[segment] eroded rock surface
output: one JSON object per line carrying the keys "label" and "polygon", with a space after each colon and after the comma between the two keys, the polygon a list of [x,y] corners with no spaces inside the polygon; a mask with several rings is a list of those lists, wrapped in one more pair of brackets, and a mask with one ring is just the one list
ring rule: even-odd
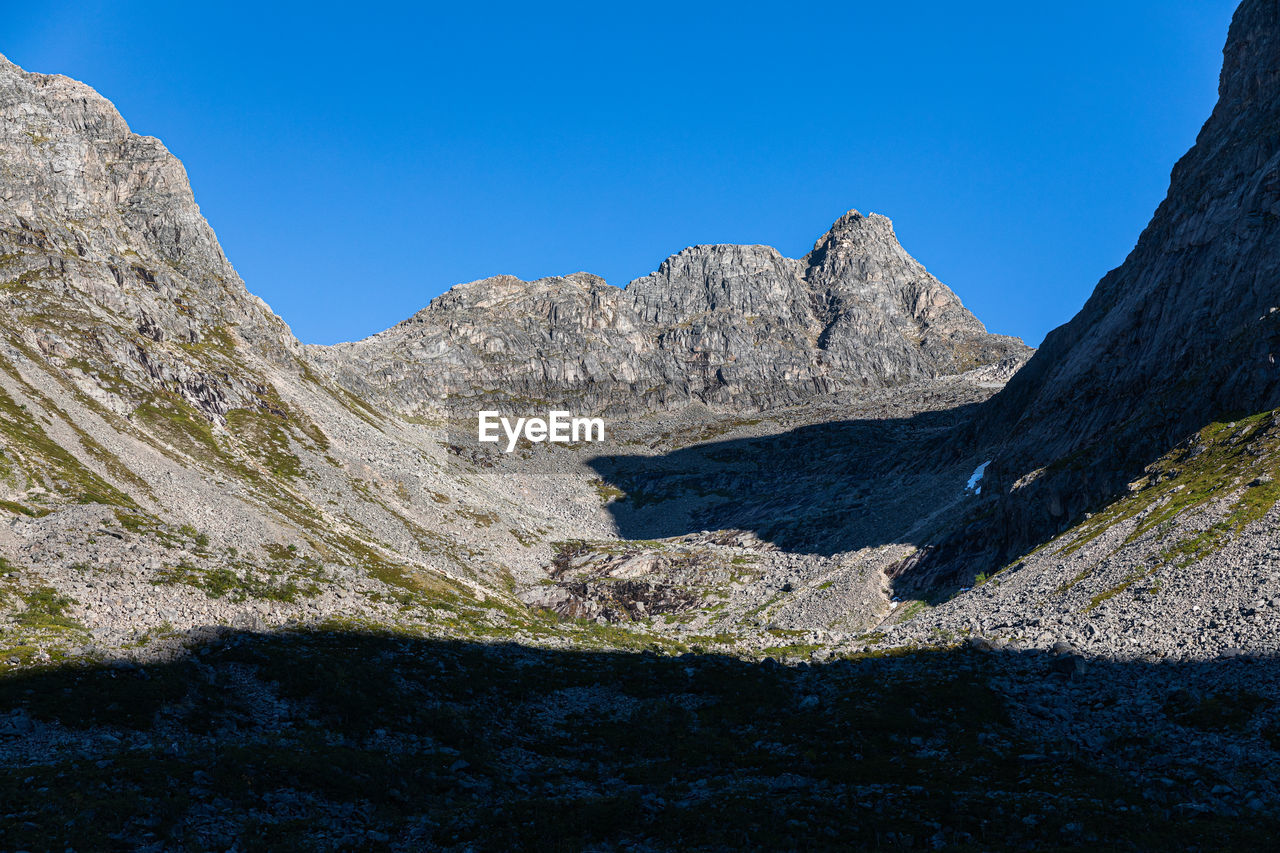
{"label": "eroded rock surface", "polygon": [[1017,339],[989,334],[954,294],[901,248],[888,218],[851,211],[835,223],[803,260],[788,259],[766,246],[713,245],[691,247],[665,260],[657,271],[620,289],[586,273],[526,282],[505,275],[457,286],[400,325],[360,342],[309,350],[349,388],[406,415],[433,411],[445,397],[473,410],[476,397],[513,403],[555,401],[583,410],[629,411],[676,408],[696,401],[723,410],[747,411],[792,404],[837,390],[874,389],[952,374],[1030,354]]}
{"label": "eroded rock surface", "polygon": [[954,565],[992,555],[1004,560],[1064,529],[1123,493],[1126,484],[1176,443],[1210,423],[1277,408],[1280,401],[1280,138],[1272,130],[1280,120],[1280,10],[1269,0],[1247,0],[1237,9],[1225,49],[1217,104],[1190,151],[1174,167],[1168,194],[1123,265],[1105,276],[1076,318],[1050,333],[1037,353],[986,411],[974,441],[987,445],[989,492],[1005,496],[980,538],[960,545],[951,558]]}

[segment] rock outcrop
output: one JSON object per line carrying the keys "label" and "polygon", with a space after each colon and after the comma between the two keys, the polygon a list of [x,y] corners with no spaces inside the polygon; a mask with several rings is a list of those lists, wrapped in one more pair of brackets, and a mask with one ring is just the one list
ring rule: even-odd
{"label": "rock outcrop", "polygon": [[984,494],[998,497],[998,508],[963,536],[953,540],[930,562],[936,571],[993,566],[1060,531],[1124,493],[1128,484],[1175,444],[1216,420],[1228,420],[1280,407],[1280,133],[1280,6],[1270,0],[1247,0],[1237,9],[1225,48],[1219,100],[1194,146],[1173,169],[1169,192],[1124,264],[1104,277],[1078,316],[1049,334],[1033,358],[986,407],[980,425],[962,449],[993,460],[984,480]]}
{"label": "rock outcrop", "polygon": [[195,203],[183,165],[156,139],[134,134],[113,106],[88,86],[65,77],[27,73],[0,56],[0,280],[6,303],[6,323],[18,339],[55,358],[75,360],[85,374],[100,371],[118,382],[136,382],[139,388],[174,392],[211,418],[220,419],[233,405],[257,407],[261,385],[202,356],[239,345],[242,357],[278,364],[291,363],[302,351],[287,326],[243,286]]}
{"label": "rock outcrop", "polygon": [[803,260],[788,259],[766,246],[715,245],[691,247],[665,260],[657,271],[620,289],[586,273],[529,282],[503,276],[456,286],[410,319],[366,341],[310,350],[350,389],[403,413],[418,414],[445,399],[497,393],[511,399],[566,401],[590,409],[671,408],[697,401],[719,409],[746,411],[793,403],[830,391],[887,387],[1023,357],[1030,351],[1017,339],[989,334],[958,298],[901,248],[888,218],[851,212],[840,218]]}

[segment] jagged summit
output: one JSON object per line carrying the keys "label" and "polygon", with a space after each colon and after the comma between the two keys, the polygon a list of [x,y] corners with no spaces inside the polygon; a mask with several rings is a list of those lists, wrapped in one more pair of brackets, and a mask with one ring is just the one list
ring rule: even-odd
{"label": "jagged summit", "polygon": [[0,202],[0,240],[10,317],[28,344],[63,357],[75,357],[124,378],[175,392],[215,419],[233,407],[255,400],[254,383],[203,358],[190,346],[236,340],[247,352],[274,364],[290,364],[302,351],[286,325],[244,287],[196,204],[183,166],[156,138],[134,134],[114,106],[87,85],[66,77],[29,73],[8,62],[0,64],[0,160],[5,164]]}
{"label": "jagged summit", "polygon": [[893,223],[889,217],[874,212],[865,215],[856,209],[851,209],[836,220],[827,231],[814,243],[814,251],[834,240],[838,240],[845,235],[851,235],[871,228],[875,228],[893,234]]}
{"label": "jagged summit", "polygon": [[788,259],[771,246],[713,244],[688,247],[662,261],[657,270],[619,289],[586,272],[525,282],[507,275],[456,286],[406,322],[362,342],[312,350],[351,390],[376,397],[396,410],[412,412],[444,396],[467,393],[467,388],[496,386],[539,399],[568,394],[592,407],[671,407],[695,401],[725,408],[757,409],[794,402],[837,389],[886,387],[923,378],[958,373],[1030,352],[1019,340],[989,334],[955,296],[902,248],[887,217],[850,212],[842,216],[803,259]]}

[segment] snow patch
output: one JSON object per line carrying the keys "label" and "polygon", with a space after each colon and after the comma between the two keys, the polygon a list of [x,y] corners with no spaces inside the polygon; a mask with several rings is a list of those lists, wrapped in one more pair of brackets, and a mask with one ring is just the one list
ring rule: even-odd
{"label": "snow patch", "polygon": [[986,468],[991,464],[992,460],[988,460],[977,467],[969,479],[967,483],[966,489],[977,495],[981,495],[981,486],[979,485],[984,476]]}

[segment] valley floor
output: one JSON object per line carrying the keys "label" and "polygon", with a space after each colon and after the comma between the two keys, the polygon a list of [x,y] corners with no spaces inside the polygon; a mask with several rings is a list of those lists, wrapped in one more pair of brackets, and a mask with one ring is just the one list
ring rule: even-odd
{"label": "valley floor", "polygon": [[0,850],[396,850],[1255,849],[1280,830],[1280,640],[1271,602],[1280,600],[1275,481],[1280,474],[1280,428],[1271,412],[1209,427],[1148,469],[1125,496],[1009,566],[975,566],[971,584],[918,587],[889,571],[984,506],[969,480],[981,462],[953,444],[972,407],[999,383],[948,381],[744,418],[694,412],[630,426],[606,448],[449,460],[450,475],[511,502],[486,512],[443,499],[452,560],[510,567],[506,589],[363,552],[361,559],[325,558],[307,543],[267,542],[261,555],[143,513],[91,502],[18,513],[1,529],[0,634]]}

